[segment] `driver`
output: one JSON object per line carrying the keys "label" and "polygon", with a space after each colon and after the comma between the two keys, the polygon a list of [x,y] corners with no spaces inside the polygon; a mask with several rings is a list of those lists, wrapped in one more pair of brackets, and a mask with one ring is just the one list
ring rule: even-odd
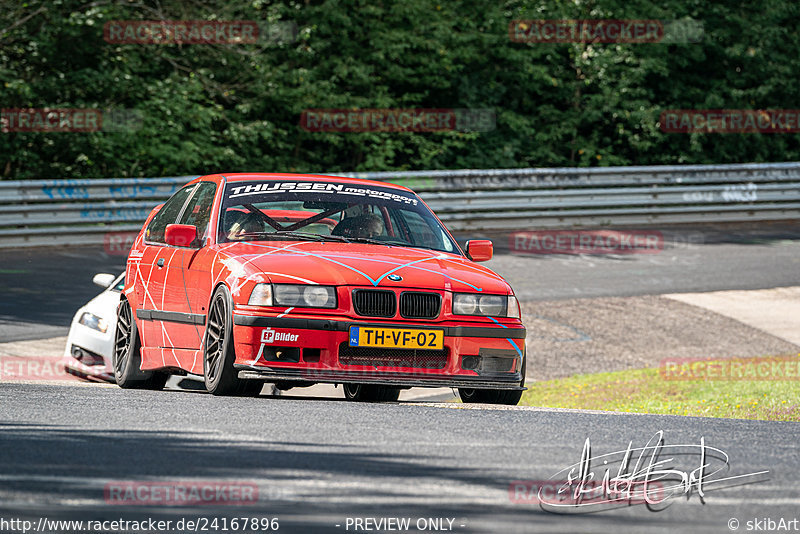
{"label": "driver", "polygon": [[263,224],[258,217],[253,213],[246,213],[238,211],[229,211],[226,215],[225,221],[228,228],[227,235],[227,240],[241,240],[245,234],[257,233],[263,231]]}
{"label": "driver", "polygon": [[332,235],[339,235],[344,237],[365,238],[373,238],[384,234],[384,224],[381,217],[375,214],[368,214],[347,218],[341,221],[332,231]]}

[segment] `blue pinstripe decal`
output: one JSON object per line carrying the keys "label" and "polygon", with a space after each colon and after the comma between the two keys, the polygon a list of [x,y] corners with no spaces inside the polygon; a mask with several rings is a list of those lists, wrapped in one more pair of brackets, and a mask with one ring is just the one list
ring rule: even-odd
{"label": "blue pinstripe decal", "polygon": [[385,277],[389,275],[402,268],[411,266],[417,263],[429,260],[433,258],[424,258],[422,259],[416,260],[396,267],[385,273],[379,277],[376,281],[375,286]]}
{"label": "blue pinstripe decal", "polygon": [[[439,275],[472,288],[481,293],[483,289],[467,282],[435,270],[422,268],[414,265],[414,264],[438,258],[434,256],[413,261],[405,264],[400,264],[387,260],[360,257],[333,255],[332,257],[382,263],[387,263],[397,265],[397,267],[386,272],[376,280],[359,270],[346,264],[334,260],[327,256],[295,249],[290,250],[286,250],[287,253],[307,255],[331,262],[351,270],[365,277],[373,286],[377,286],[383,278],[404,267],[408,267]],[[253,243],[247,245],[276,250],[279,248],[266,245]]]}
{"label": "blue pinstripe decal", "polygon": [[[506,339],[512,346],[516,351],[521,358],[523,357],[523,354],[515,343],[511,338],[506,338]],[[501,323],[494,317],[489,317],[490,319],[503,328],[509,328]]]}

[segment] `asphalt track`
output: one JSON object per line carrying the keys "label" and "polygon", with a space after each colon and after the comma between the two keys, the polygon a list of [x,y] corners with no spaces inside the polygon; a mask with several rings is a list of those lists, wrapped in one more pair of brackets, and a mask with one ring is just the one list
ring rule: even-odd
{"label": "asphalt track", "polygon": [[[487,265],[508,279],[522,301],[547,300],[581,297],[620,296],[697,292],[737,289],[760,289],[800,285],[800,225],[783,224],[757,228],[693,229],[664,231],[664,250],[659,253],[597,256],[535,255],[509,255],[506,240],[497,239],[499,253]],[[3,250],[0,255],[0,342],[40,339],[64,335],[77,308],[97,294],[100,290],[90,282],[96,272],[123,272],[125,258],[108,254],[101,248],[64,248]]]}
{"label": "asphalt track", "polygon": [[25,249],[0,250],[0,308],[0,342],[17,341],[28,339],[43,339],[67,334],[72,317],[77,310],[102,290],[91,282],[94,274],[101,272],[121,273],[125,266],[125,257],[106,254],[102,248]]}
{"label": "asphalt track", "polygon": [[[796,424],[645,415],[563,412],[524,408],[500,409],[428,403],[360,404],[342,400],[266,397],[255,399],[221,398],[189,391],[152,392],[128,391],[109,386],[5,384],[0,389],[0,518],[55,519],[178,519],[182,517],[278,517],[281,532],[346,532],[347,518],[368,517],[452,518],[454,532],[599,532],[624,528],[630,532],[726,532],[730,517],[744,521],[755,518],[793,518],[800,508]],[[729,476],[769,470],[769,481],[706,492],[704,505],[696,493],[679,499],[658,513],[639,505],[584,515],[557,515],[543,511],[535,503],[514,503],[508,488],[513,481],[542,480],[579,461],[585,438],[590,437],[594,456],[624,449],[630,440],[639,447],[661,429],[667,444],[698,444],[700,440],[729,454]],[[191,480],[256,484],[259,500],[244,506],[206,505],[202,506],[124,505],[106,502],[106,485],[134,481],[147,483]],[[699,456],[682,464],[688,471],[699,466]]]}
{"label": "asphalt track", "polygon": [[[223,518],[279,518],[280,532],[369,532],[394,530],[354,528],[356,519],[408,518],[415,533],[418,520],[440,519],[439,532],[726,532],[735,518],[741,531],[800,516],[800,456],[797,451],[797,423],[733,420],[412,402],[370,404],[306,397],[217,398],[198,391],[144,392],[76,382],[40,383],[0,383],[0,530],[22,532],[23,523],[8,524],[9,520],[94,520],[189,520]],[[524,300],[771,287],[798,285],[800,239],[780,232],[718,239],[710,234],[692,246],[669,247],[657,255],[602,257],[511,256],[500,254],[490,265],[510,280]],[[644,445],[660,429],[667,445],[705,443],[730,455],[723,477],[770,471],[756,483],[705,492],[704,505],[696,492],[670,501],[672,505],[657,513],[640,504],[590,514],[559,515],[546,512],[534,502],[515,502],[514,481],[543,481],[579,461],[585,440],[591,438],[593,456]],[[100,290],[90,283],[93,273],[122,269],[122,257],[105,255],[101,250],[69,249],[58,251],[4,251],[0,259],[0,342],[64,334],[75,309]],[[107,501],[107,488],[130,483],[200,483],[256,485],[257,501],[233,507],[220,500],[202,505]],[[688,472],[700,465],[699,454],[676,458],[675,467]],[[46,525],[38,531],[67,532],[74,529]],[[201,532],[225,532],[220,528],[196,529]],[[185,527],[165,530],[181,533],[193,529]]]}
{"label": "asphalt track", "polygon": [[586,255],[574,256],[559,254],[499,255],[487,264],[508,279],[521,301],[617,296],[632,296],[729,290],[764,289],[797,285],[800,280],[800,225],[766,225],[761,227],[729,227],[714,229],[663,230],[664,249],[652,254]]}

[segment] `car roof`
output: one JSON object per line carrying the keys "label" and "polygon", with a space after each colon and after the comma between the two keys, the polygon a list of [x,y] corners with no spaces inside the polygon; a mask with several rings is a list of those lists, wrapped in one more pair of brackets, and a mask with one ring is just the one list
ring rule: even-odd
{"label": "car roof", "polygon": [[[356,178],[352,178],[328,175],[303,174],[289,173],[219,173],[211,176],[224,176],[230,182],[239,182],[257,180],[275,180],[286,179],[316,182],[341,183],[347,184],[376,186],[412,192],[409,188],[399,185],[385,182]],[[199,180],[206,177],[200,177]]]}

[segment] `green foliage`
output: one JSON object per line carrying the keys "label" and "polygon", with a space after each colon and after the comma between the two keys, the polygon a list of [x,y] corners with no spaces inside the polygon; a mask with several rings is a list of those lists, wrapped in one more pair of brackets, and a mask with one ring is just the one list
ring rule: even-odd
{"label": "green foliage", "polygon": [[[793,75],[800,66],[800,34],[794,30],[800,4],[777,0],[749,3],[731,1],[670,0],[654,3],[637,0],[465,1],[408,0],[401,2],[365,0],[291,1],[287,2],[206,0],[149,2],[56,0],[0,0],[0,107],[132,109],[144,119],[138,127],[90,133],[0,133],[0,177],[7,179],[180,175],[230,171],[345,171],[744,162],[800,160],[799,135],[717,134],[668,134],[659,129],[659,115],[664,109],[792,109],[798,107],[800,92]],[[651,44],[541,44],[512,42],[507,31],[512,19],[695,19],[706,31],[700,43]],[[397,132],[341,133],[304,131],[299,125],[302,111],[311,108],[494,108],[497,128],[488,132]],[[255,20],[268,25],[296,23],[297,39],[264,39],[248,45],[158,45],[110,44],[103,40],[103,24],[116,20],[187,20]]]}

